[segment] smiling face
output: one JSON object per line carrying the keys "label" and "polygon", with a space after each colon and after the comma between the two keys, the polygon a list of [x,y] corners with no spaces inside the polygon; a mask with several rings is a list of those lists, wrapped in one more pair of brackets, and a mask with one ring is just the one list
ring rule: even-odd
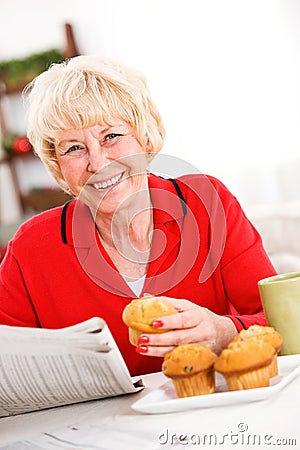
{"label": "smiling face", "polygon": [[55,145],[56,156],[63,177],[73,194],[79,198],[94,210],[111,216],[119,207],[127,207],[129,202],[134,200],[134,194],[140,190],[147,188],[146,168],[147,164],[146,144],[140,144],[132,127],[124,122],[119,121],[114,125],[95,125],[87,128],[66,130],[61,132]]}
{"label": "smiling face", "polygon": [[[142,73],[119,62],[100,57],[82,55],[57,64],[51,65],[49,69],[38,76],[29,86],[27,102],[27,130],[30,141],[34,148],[35,152],[61,188],[68,192],[66,182],[68,158],[62,158],[63,151],[67,151],[65,140],[69,140],[72,146],[77,140],[80,147],[81,141],[85,141],[85,136],[71,135],[71,129],[77,133],[100,124],[103,131],[102,125],[107,124],[122,125],[125,133],[124,139],[131,137],[137,138],[137,153],[142,152],[138,142],[142,145],[146,136],[147,150],[153,156],[161,150],[164,140],[164,127],[158,110],[151,97],[147,84],[146,79]],[[101,150],[108,148],[114,153],[114,139],[111,135],[103,141],[102,131],[94,136],[101,142]],[[71,189],[78,194],[77,185]],[[108,141],[112,141],[112,145],[107,146]],[[67,130],[69,135],[63,136]],[[65,174],[61,173],[64,166]],[[72,179],[68,184],[73,185]],[[57,144],[62,141],[63,145]]]}

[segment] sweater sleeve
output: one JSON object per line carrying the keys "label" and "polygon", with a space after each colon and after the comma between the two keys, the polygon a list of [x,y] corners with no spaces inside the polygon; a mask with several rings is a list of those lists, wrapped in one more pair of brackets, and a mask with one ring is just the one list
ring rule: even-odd
{"label": "sweater sleeve", "polygon": [[254,324],[267,325],[260,298],[257,284],[259,280],[276,274],[276,271],[271,262],[263,246],[261,237],[251,222],[249,221],[235,197],[231,196],[231,200],[226,204],[228,205],[225,211],[227,231],[226,234],[226,242],[222,258],[221,269],[224,288],[227,297],[234,312],[228,316],[234,323],[238,331]]}
{"label": "sweater sleeve", "polygon": [[38,325],[36,315],[26,288],[26,284],[23,277],[21,264],[14,255],[13,248],[13,241],[11,241],[8,246],[4,259],[0,265],[0,324],[16,326],[37,327]]}

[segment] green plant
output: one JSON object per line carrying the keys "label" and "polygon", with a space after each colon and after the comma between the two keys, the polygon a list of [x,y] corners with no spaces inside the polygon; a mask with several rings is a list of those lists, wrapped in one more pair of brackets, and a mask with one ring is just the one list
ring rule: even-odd
{"label": "green plant", "polygon": [[51,64],[63,61],[65,58],[62,52],[56,48],[43,52],[32,54],[22,59],[15,59],[0,62],[0,80],[2,80],[8,92],[20,90],[37,75],[47,69]]}

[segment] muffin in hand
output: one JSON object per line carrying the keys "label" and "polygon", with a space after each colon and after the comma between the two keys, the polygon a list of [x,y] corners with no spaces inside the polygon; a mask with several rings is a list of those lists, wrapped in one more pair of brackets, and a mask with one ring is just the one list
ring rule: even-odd
{"label": "muffin in hand", "polygon": [[165,300],[158,297],[146,296],[141,298],[132,300],[124,309],[122,317],[124,322],[129,327],[129,339],[131,344],[138,347],[138,337],[144,333],[161,333],[169,331],[168,329],[160,330],[152,326],[152,324],[157,318],[178,313],[176,309]]}
{"label": "muffin in hand", "polygon": [[215,390],[215,379],[214,364],[218,356],[208,348],[197,344],[181,344],[165,355],[162,370],[165,376],[171,378],[177,394],[179,398],[213,393]]}

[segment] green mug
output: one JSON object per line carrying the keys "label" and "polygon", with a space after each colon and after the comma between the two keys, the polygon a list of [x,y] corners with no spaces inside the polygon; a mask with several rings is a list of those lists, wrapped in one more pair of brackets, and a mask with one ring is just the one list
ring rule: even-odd
{"label": "green mug", "polygon": [[278,275],[263,279],[258,282],[258,287],[263,307],[268,324],[278,331],[281,335],[283,339],[283,344],[280,353],[282,355],[296,354],[300,353],[300,272],[292,272]]}

